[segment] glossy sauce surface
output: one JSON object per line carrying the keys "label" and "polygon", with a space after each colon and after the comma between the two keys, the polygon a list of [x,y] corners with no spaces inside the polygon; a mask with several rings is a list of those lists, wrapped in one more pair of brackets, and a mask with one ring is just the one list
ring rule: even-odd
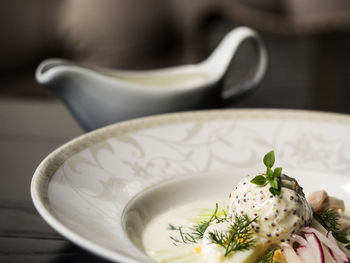
{"label": "glossy sauce surface", "polygon": [[215,204],[218,203],[219,207],[219,211],[227,207],[229,200],[220,200],[208,199],[172,208],[160,215],[154,218],[146,227],[143,237],[143,245],[147,254],[157,261],[160,262],[201,262],[201,257],[192,251],[193,248],[199,245],[201,241],[197,243],[186,243],[188,244],[178,243],[174,244],[170,236],[178,238],[179,236],[178,231],[169,230],[169,224],[176,226],[183,226],[185,231],[192,226],[201,222],[208,218],[215,210]]}
{"label": "glossy sauce surface", "polygon": [[200,85],[206,82],[210,79],[210,76],[204,73],[200,72],[193,72],[189,73],[183,72],[185,73],[169,73],[168,75],[164,74],[160,74],[158,75],[154,74],[148,75],[145,74],[141,75],[133,74],[113,74],[113,77],[126,82],[138,85],[146,86],[159,87],[179,87],[191,85]]}

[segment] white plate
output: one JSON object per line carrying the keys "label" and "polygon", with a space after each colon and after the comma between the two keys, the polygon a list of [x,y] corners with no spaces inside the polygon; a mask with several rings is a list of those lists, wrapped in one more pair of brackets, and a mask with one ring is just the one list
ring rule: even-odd
{"label": "white plate", "polygon": [[255,173],[263,170],[262,156],[273,148],[276,153],[276,165],[284,167],[284,172],[298,179],[306,193],[318,189],[326,189],[330,194],[344,199],[349,207],[350,181],[350,117],[345,115],[304,111],[278,110],[230,110],[226,111],[206,111],[164,115],[139,119],[110,126],[82,136],[66,144],[49,155],[38,167],[33,178],[31,188],[32,197],[37,210],[50,225],[64,236],[87,250],[114,261],[123,262],[154,262],[143,253],[140,238],[145,225],[155,215],[174,205],[210,195],[227,194],[236,182],[249,173]]}

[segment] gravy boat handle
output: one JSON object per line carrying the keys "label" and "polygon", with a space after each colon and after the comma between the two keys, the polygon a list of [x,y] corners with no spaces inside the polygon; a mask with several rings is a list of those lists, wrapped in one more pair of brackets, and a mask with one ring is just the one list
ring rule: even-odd
{"label": "gravy boat handle", "polygon": [[267,68],[268,60],[267,52],[264,44],[257,32],[250,28],[246,27],[237,27],[228,33],[211,55],[205,61],[201,62],[204,69],[212,74],[213,78],[219,80],[226,74],[230,64],[239,46],[246,40],[252,40],[254,51],[257,54],[257,58],[253,67],[248,75],[237,85],[227,88],[222,91],[221,98],[225,101],[231,101],[245,94],[256,87],[261,81],[265,74]]}

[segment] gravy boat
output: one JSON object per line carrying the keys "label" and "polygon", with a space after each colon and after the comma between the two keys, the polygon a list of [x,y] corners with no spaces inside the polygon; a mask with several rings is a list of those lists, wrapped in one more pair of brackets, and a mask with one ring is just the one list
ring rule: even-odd
{"label": "gravy boat", "polygon": [[[267,66],[267,55],[266,50],[261,40],[255,31],[246,27],[238,27],[229,32],[209,57],[200,64],[179,66],[156,70],[138,71],[113,70],[97,67],[80,65],[67,60],[59,59],[48,59],[43,61],[36,70],[36,80],[51,89],[66,105],[83,128],[88,131],[116,122],[143,116],[161,113],[210,108],[218,107],[222,101],[234,99],[247,92],[257,86],[263,77]],[[252,39],[257,53],[257,57],[253,72],[241,85],[223,90],[223,81],[231,61],[240,44],[247,39]]]}

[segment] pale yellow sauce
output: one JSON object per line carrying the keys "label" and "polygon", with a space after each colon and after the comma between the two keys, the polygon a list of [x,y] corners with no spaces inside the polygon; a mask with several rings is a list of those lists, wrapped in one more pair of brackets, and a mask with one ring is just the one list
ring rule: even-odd
{"label": "pale yellow sauce", "polygon": [[199,223],[210,216],[214,211],[216,202],[219,204],[219,210],[226,208],[229,200],[226,200],[207,200],[191,203],[181,206],[172,208],[160,215],[154,218],[146,227],[143,237],[143,244],[147,254],[158,262],[163,263],[169,262],[174,263],[190,263],[201,262],[201,257],[192,251],[193,247],[199,246],[201,241],[197,244],[178,244],[175,246],[169,236],[178,236],[178,232],[169,230],[168,227],[170,223],[177,226],[184,226],[184,230],[193,225]]}
{"label": "pale yellow sauce", "polygon": [[[152,220],[145,229],[143,240],[144,247],[149,256],[161,263],[194,263],[199,262],[222,263],[253,263],[271,246],[276,246],[284,242],[289,243],[291,235],[301,227],[311,223],[312,217],[312,211],[295,180],[284,175],[281,180],[282,188],[282,193],[276,197],[269,191],[270,185],[259,186],[250,182],[252,177],[247,177],[234,188],[230,195],[230,199],[222,200],[218,199],[204,200],[172,208]],[[170,235],[181,241],[179,230],[169,230],[169,224],[176,226],[182,226],[185,232],[191,233],[191,226],[208,220],[215,210],[215,204],[219,202],[219,212],[225,209],[230,217],[246,214],[250,219],[257,218],[250,224],[256,241],[254,248],[240,251],[236,251],[226,256],[223,247],[212,242],[209,233],[217,231],[221,232],[229,229],[230,222],[215,224],[210,225],[201,240],[196,243],[186,242],[178,242],[171,240]]]}
{"label": "pale yellow sauce", "polygon": [[184,74],[162,75],[153,75],[149,76],[145,75],[139,75],[117,74],[112,75],[117,79],[134,84],[137,84],[145,86],[160,87],[175,87],[192,86],[201,85],[209,81],[209,75],[202,73],[192,73],[190,74]]}

